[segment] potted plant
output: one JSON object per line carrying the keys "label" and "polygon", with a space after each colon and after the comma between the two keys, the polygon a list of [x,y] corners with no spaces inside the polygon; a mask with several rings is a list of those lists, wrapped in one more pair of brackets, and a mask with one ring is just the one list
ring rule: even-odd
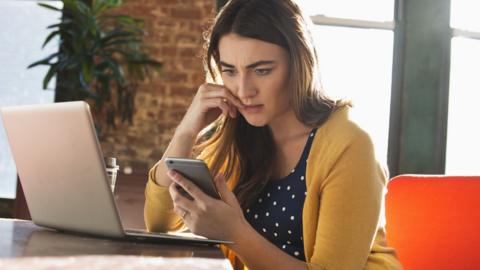
{"label": "potted plant", "polygon": [[141,41],[144,34],[143,27],[143,21],[126,15],[113,14],[113,9],[123,3],[119,0],[93,0],[90,6],[81,0],[63,0],[63,10],[47,4],[39,3],[43,7],[61,13],[61,20],[57,23],[47,27],[53,31],[45,38],[44,46],[57,36],[60,41],[59,50],[43,59],[31,64],[28,68],[46,64],[49,68],[43,80],[43,88],[46,89],[48,84],[54,76],[57,76],[55,101],[59,102],[63,101],[86,100],[93,105],[93,111],[102,121],[96,121],[97,132],[101,133],[103,122],[115,127],[115,119],[120,118],[122,122],[127,121],[132,122],[132,116],[134,112],[134,101],[137,84],[150,76],[152,69],[157,70],[161,67],[161,63],[145,54],[146,45]]}

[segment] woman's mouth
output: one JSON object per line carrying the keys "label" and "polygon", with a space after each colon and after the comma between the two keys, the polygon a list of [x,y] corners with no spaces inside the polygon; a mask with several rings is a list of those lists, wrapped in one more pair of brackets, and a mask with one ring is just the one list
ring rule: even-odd
{"label": "woman's mouth", "polygon": [[253,105],[245,106],[243,110],[244,112],[249,113],[258,113],[262,111],[264,106],[264,105],[260,104],[262,105]]}

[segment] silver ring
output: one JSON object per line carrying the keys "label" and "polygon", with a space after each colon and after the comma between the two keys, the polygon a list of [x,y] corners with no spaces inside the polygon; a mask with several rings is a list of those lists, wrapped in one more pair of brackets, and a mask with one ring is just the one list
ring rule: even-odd
{"label": "silver ring", "polygon": [[185,216],[186,216],[188,212],[186,211],[185,210],[181,216],[183,220],[184,218],[185,220]]}

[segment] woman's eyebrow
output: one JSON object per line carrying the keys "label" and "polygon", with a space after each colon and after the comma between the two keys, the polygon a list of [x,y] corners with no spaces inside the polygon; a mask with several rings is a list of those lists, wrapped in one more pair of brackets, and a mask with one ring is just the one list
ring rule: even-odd
{"label": "woman's eyebrow", "polygon": [[[272,60],[262,60],[253,63],[246,66],[247,69],[251,69],[261,65],[272,64],[273,64],[276,62]],[[229,68],[235,68],[235,66],[222,61],[219,61],[220,66],[226,67]]]}

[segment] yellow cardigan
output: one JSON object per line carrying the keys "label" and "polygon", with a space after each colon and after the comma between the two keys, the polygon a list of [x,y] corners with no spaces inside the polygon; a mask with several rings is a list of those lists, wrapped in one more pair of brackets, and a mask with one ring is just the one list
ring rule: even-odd
{"label": "yellow cardigan", "polygon": [[[373,145],[368,134],[350,120],[348,106],[333,112],[329,119],[317,131],[308,157],[306,171],[306,183],[307,195],[304,203],[302,224],[305,254],[308,269],[343,269],[347,270],[362,269],[403,269],[396,258],[394,249],[387,246],[384,225],[384,197],[387,175],[375,158]],[[145,208],[145,223],[149,231],[165,231],[178,229],[183,226],[181,220],[173,211],[173,205],[167,188],[159,186],[154,181],[155,166],[150,171],[145,193],[146,197]],[[232,251],[222,247],[236,269],[243,269],[242,263]]]}

